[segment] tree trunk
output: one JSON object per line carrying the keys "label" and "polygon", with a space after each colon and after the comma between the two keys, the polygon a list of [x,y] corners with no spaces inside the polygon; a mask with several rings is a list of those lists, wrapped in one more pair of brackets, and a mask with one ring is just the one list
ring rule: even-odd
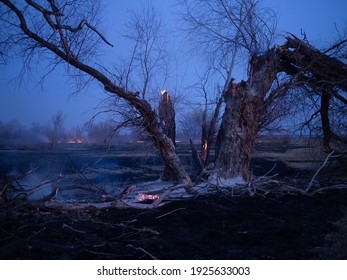
{"label": "tree trunk", "polygon": [[239,89],[235,95],[230,92],[227,92],[224,97],[226,105],[220,129],[218,133],[216,148],[216,165],[215,165],[219,178],[227,179],[240,177],[245,181],[250,180],[250,175],[249,166],[252,155],[254,151],[255,143],[259,127],[259,118],[258,114],[255,114],[258,105],[257,98],[249,95],[245,86]]}
{"label": "tree trunk", "polygon": [[197,180],[195,179],[200,175],[203,170],[203,165],[196,149],[191,139],[190,142],[190,146],[192,154],[192,176],[193,180]]}
{"label": "tree trunk", "polygon": [[292,76],[296,76],[294,80],[308,85],[319,90],[326,89],[322,96],[321,112],[324,140],[324,150],[330,151],[329,141],[332,137],[336,138],[334,133],[330,132],[329,113],[329,100],[333,96],[344,102],[344,98],[336,92],[333,94],[326,90],[331,84],[343,90],[347,90],[347,68],[345,64],[325,54],[330,50],[323,53],[297,38],[288,38],[286,43],[282,46],[277,46],[262,54],[253,55],[250,61],[250,70],[248,80],[237,85],[236,91],[235,84],[231,84],[228,91],[224,95],[226,106],[216,144],[216,173],[212,179],[220,178],[224,179],[241,178],[245,181],[250,180],[249,164],[254,151],[257,134],[260,128],[260,119],[276,96],[270,90],[277,74],[283,71]]}
{"label": "tree trunk", "polygon": [[[249,73],[249,78],[246,83],[243,81],[238,84],[231,83],[228,87],[228,89],[224,94],[225,108],[220,129],[218,133],[216,148],[216,159],[215,168],[216,172],[211,179],[224,180],[227,184],[229,179],[238,178],[244,182],[248,182],[251,176],[250,169],[250,161],[254,152],[257,135],[259,131],[262,115],[266,112],[265,99],[277,74],[278,56],[278,52],[274,49],[270,49],[266,54],[258,55],[254,55],[250,62],[251,69]],[[230,180],[230,184],[234,183]]]}
{"label": "tree trunk", "polygon": [[207,121],[207,107],[206,105],[202,115],[202,125],[201,130],[202,128],[201,135],[201,144],[200,151],[201,155],[200,159],[203,166],[206,166],[207,160],[207,156],[208,144],[207,140],[208,136]]}
{"label": "tree trunk", "polygon": [[323,151],[327,153],[331,153],[330,143],[330,139],[331,135],[330,130],[329,111],[329,102],[331,98],[330,94],[324,93],[323,93],[321,97],[321,105],[320,112],[322,125],[323,135]]}
{"label": "tree trunk", "polygon": [[221,94],[221,95],[217,102],[212,118],[209,124],[207,135],[207,139],[206,144],[207,148],[206,151],[205,166],[209,164],[210,154],[211,148],[215,141],[215,135],[217,131],[217,126],[221,108],[224,100],[223,94]]}
{"label": "tree trunk", "polygon": [[[176,138],[176,133],[175,112],[174,107],[171,100],[170,96],[167,91],[163,91],[161,97],[159,104],[159,119],[161,128],[164,133],[172,142],[175,148],[176,146],[175,140]],[[165,165],[161,176],[161,180],[166,181],[172,180],[176,183],[178,180],[169,164],[165,162]]]}
{"label": "tree trunk", "polygon": [[329,103],[333,95],[331,93],[327,92],[323,92],[321,98],[320,112],[321,118],[323,137],[323,150],[324,152],[329,154],[333,151],[334,151],[333,156],[334,154],[335,158],[341,165],[346,171],[347,169],[347,160],[345,156],[344,157],[340,150],[339,152],[336,148],[332,149],[330,145],[331,138],[334,138],[342,142],[343,142],[344,139],[342,139],[337,135],[333,132],[331,130],[329,116]]}

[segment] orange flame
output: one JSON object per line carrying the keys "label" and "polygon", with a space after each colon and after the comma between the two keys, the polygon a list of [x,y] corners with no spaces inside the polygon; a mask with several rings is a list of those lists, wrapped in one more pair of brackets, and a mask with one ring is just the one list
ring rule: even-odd
{"label": "orange flame", "polygon": [[202,150],[201,160],[204,161],[206,160],[207,151],[208,145],[206,140],[205,140],[203,145]]}

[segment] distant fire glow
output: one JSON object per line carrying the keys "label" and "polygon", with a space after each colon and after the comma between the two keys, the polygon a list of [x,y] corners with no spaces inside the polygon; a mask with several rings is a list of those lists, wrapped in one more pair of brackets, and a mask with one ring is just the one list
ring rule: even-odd
{"label": "distant fire glow", "polygon": [[155,194],[156,195],[148,194],[139,194],[139,199],[140,201],[149,200],[154,200],[159,198],[159,195]]}
{"label": "distant fire glow", "polygon": [[69,139],[65,142],[71,144],[79,144],[83,142],[79,139]]}

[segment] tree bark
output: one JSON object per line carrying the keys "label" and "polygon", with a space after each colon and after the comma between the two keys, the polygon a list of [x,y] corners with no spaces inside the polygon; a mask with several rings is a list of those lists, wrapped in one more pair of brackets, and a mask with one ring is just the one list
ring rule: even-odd
{"label": "tree bark", "polygon": [[[171,100],[170,96],[167,91],[163,91],[159,104],[159,119],[161,128],[164,133],[172,142],[175,148],[176,146],[176,133],[175,112],[174,107]],[[161,180],[166,181],[172,180],[175,182],[179,181],[177,177],[174,173],[171,167],[165,161],[165,165],[161,176]]]}
{"label": "tree bark", "polygon": [[266,54],[254,55],[250,62],[251,70],[250,68],[249,79],[245,82],[243,81],[238,84],[231,83],[224,95],[225,105],[225,111],[223,115],[220,129],[218,134],[216,146],[216,168],[217,176],[226,180],[239,177],[246,182],[250,180],[251,175],[249,167],[252,156],[254,152],[256,140],[260,128],[261,116],[266,112],[265,99],[277,74],[278,60],[278,52],[274,49],[270,49]]}
{"label": "tree bark", "polygon": [[323,93],[321,97],[321,105],[320,112],[322,125],[323,133],[323,151],[327,153],[331,153],[330,143],[331,133],[329,118],[329,102],[331,98],[331,96],[325,93]]}
{"label": "tree bark", "polygon": [[218,126],[217,126],[221,108],[224,101],[224,98],[222,93],[217,102],[213,115],[208,127],[207,138],[206,144],[207,146],[205,162],[205,166],[209,164],[210,158],[210,154],[212,145],[215,143],[215,135],[217,131]]}
{"label": "tree bark", "polygon": [[249,95],[247,91],[246,85],[241,85],[236,94],[233,96],[231,92],[227,92],[224,97],[226,105],[220,129],[218,133],[216,147],[216,169],[220,177],[227,179],[241,177],[244,181],[248,181],[250,178],[249,164],[253,153],[254,152],[255,142],[259,128],[259,122],[258,115],[254,114],[257,110],[258,103],[255,97]]}
{"label": "tree bark", "polygon": [[192,161],[193,159],[192,166],[192,176],[193,180],[197,180],[195,179],[200,175],[203,170],[203,165],[196,149],[191,139],[190,141],[190,146],[192,154]]}
{"label": "tree bark", "polygon": [[289,69],[295,70],[303,75],[307,75],[307,77],[312,78],[313,83],[317,86],[327,84],[332,84],[346,92],[347,90],[347,65],[339,60],[326,54],[329,50],[322,52],[305,42],[295,37],[286,37],[287,41],[281,48],[281,60],[287,62],[283,68],[288,74],[292,74],[294,72],[288,72]]}

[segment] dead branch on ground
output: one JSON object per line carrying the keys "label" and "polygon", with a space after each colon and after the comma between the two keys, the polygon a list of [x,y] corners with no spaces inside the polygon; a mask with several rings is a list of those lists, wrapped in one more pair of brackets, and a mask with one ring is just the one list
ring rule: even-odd
{"label": "dead branch on ground", "polygon": [[332,152],[328,154],[325,160],[318,170],[316,172],[312,178],[310,182],[305,190],[306,194],[308,192],[314,183],[315,179],[319,173],[324,167],[327,163],[330,158],[332,157],[335,152],[335,150],[332,151]]}

